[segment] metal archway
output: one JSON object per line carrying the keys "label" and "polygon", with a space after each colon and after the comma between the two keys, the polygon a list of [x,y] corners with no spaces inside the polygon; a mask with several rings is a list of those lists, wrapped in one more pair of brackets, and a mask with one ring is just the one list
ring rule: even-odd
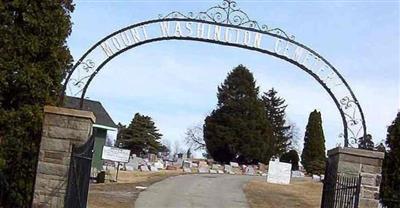
{"label": "metal archway", "polygon": [[123,52],[141,45],[166,40],[184,40],[204,42],[256,51],[284,60],[298,67],[311,76],[323,87],[332,99],[340,113],[343,125],[343,132],[339,135],[344,138],[344,146],[349,146],[350,142],[354,144],[360,136],[366,136],[366,123],[362,109],[357,99],[349,85],[335,67],[315,51],[296,41],[294,36],[290,36],[279,28],[270,28],[266,25],[261,25],[256,21],[250,19],[247,14],[237,7],[236,2],[231,0],[223,0],[222,4],[212,7],[205,11],[195,14],[191,12],[186,15],[179,12],[173,12],[165,16],[160,15],[159,18],[128,26],[113,33],[100,40],[90,48],[64,76],[62,91],[60,95],[61,101],[67,92],[72,95],[81,97],[81,108],[87,90],[91,82],[104,65]]}

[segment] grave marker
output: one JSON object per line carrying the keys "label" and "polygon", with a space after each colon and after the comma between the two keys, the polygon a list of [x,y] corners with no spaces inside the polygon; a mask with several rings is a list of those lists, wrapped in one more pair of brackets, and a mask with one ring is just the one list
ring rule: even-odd
{"label": "grave marker", "polygon": [[293,166],[289,163],[286,163],[280,162],[277,160],[275,161],[270,161],[269,163],[267,179],[267,182],[271,183],[284,184],[290,184],[291,174],[291,166]]}

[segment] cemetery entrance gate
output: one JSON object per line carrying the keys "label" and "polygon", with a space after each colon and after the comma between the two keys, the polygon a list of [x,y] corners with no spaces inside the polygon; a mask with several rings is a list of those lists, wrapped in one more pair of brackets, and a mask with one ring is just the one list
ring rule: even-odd
{"label": "cemetery entrance gate", "polygon": [[[238,7],[236,2],[231,0],[223,0],[221,4],[197,13],[189,12],[190,13],[172,12],[166,15],[161,15],[157,18],[131,25],[114,32],[96,43],[77,61],[73,67],[64,74],[63,87],[59,98],[62,102],[66,94],[81,97],[81,106],[91,82],[104,66],[115,57],[130,49],[138,47],[142,45],[160,41],[177,40],[194,41],[246,49],[281,59],[298,67],[320,84],[335,104],[342,120],[343,128],[342,132],[338,135],[344,139],[344,146],[347,147],[357,143],[357,139],[366,136],[366,124],[362,108],[350,86],[336,68],[322,56],[312,49],[295,40],[295,36],[290,35],[280,28],[267,26],[252,19],[242,10]],[[78,180],[79,185],[87,186],[87,180]],[[89,170],[82,168],[82,175],[88,174]]]}
{"label": "cemetery entrance gate", "polygon": [[324,184],[323,188],[321,204],[321,208],[358,208],[359,203],[359,199],[361,187],[361,175],[350,175],[338,174],[334,164],[329,164],[331,160],[327,160],[326,164],[325,173]]}
{"label": "cemetery entrance gate", "polygon": [[81,97],[81,108],[90,83],[105,65],[115,57],[130,49],[149,43],[170,40],[181,40],[203,42],[245,49],[257,52],[278,58],[296,66],[315,79],[327,92],[338,109],[343,125],[343,131],[338,135],[344,138],[344,146],[347,147],[356,143],[357,138],[366,136],[366,124],[361,106],[349,85],[336,68],[322,56],[302,43],[295,41],[295,37],[276,27],[269,27],[251,19],[245,12],[238,8],[237,3],[231,0],[224,0],[221,4],[196,14],[192,12],[186,14],[179,12],[172,12],[166,15],[159,15],[159,18],[137,23],[121,29],[105,37],[92,46],[75,64],[71,69],[66,72],[60,97],[62,101],[65,94]]}
{"label": "cemetery entrance gate", "polygon": [[95,133],[93,133],[86,143],[80,146],[73,145],[72,150],[68,180],[65,203],[65,208],[85,208],[86,206],[88,195],[90,175],[93,152],[94,141],[95,137]]}

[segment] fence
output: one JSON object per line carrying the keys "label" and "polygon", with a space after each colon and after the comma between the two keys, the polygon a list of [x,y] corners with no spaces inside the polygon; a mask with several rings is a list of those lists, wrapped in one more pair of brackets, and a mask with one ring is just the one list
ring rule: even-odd
{"label": "fence", "polygon": [[92,156],[93,154],[94,138],[95,132],[91,137],[86,143],[81,146],[73,146],[72,150],[71,161],[67,190],[65,204],[65,208],[86,208],[87,204],[88,191],[89,187],[90,176]]}
{"label": "fence", "polygon": [[331,181],[324,180],[324,187],[322,201],[321,208],[358,208],[358,205],[360,192],[361,176],[353,176],[337,175],[335,180]]}
{"label": "fence", "polygon": [[324,182],[323,193],[321,204],[321,208],[358,208],[361,184],[361,176],[355,176],[337,175],[332,173],[337,173],[331,168],[333,167],[327,164],[326,175]]}

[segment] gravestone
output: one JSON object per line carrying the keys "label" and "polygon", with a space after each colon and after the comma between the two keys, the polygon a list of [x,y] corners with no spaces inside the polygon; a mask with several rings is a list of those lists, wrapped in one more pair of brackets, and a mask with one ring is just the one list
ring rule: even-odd
{"label": "gravestone", "polygon": [[218,164],[213,164],[212,167],[213,170],[219,170],[220,169],[220,165]]}
{"label": "gravestone", "polygon": [[247,175],[255,175],[255,171],[253,167],[252,166],[248,166],[247,168],[246,166],[245,173]]}
{"label": "gravestone", "polygon": [[149,154],[148,157],[149,162],[156,162],[157,160],[157,155],[153,154]]}
{"label": "gravestone", "polygon": [[305,177],[305,174],[303,172],[299,171],[292,171],[292,177]]}
{"label": "gravestone", "polygon": [[321,181],[321,177],[318,175],[313,174],[312,177],[312,179],[315,181],[319,181],[317,182]]}
{"label": "gravestone", "polygon": [[217,174],[217,170],[211,169],[208,171],[212,174]]}
{"label": "gravestone", "polygon": [[176,162],[174,162],[174,166],[178,167],[182,167],[183,163],[184,160],[182,158],[178,158]]}
{"label": "gravestone", "polygon": [[207,166],[200,166],[198,170],[199,170],[199,173],[209,173],[209,167]]}
{"label": "gravestone", "polygon": [[154,166],[150,166],[150,171],[154,172],[158,172],[159,171],[158,168],[157,168]]}
{"label": "gravestone", "polygon": [[164,169],[164,166],[162,162],[158,161],[154,163],[154,165],[156,168],[160,170],[160,169]]}
{"label": "gravestone", "polygon": [[134,156],[132,156],[129,161],[125,166],[126,166],[127,170],[139,170],[139,165],[141,165],[145,164],[144,160],[141,158]]}
{"label": "gravestone", "polygon": [[243,173],[242,169],[239,167],[232,167],[232,172],[235,174],[239,174],[239,175]]}
{"label": "gravestone", "polygon": [[191,169],[187,167],[183,167],[183,171],[186,173],[190,173],[193,171]]}
{"label": "gravestone", "polygon": [[192,163],[189,161],[185,161],[187,160],[183,161],[183,167],[186,168],[191,168]]}
{"label": "gravestone", "polygon": [[232,167],[229,165],[224,165],[224,169],[225,173],[232,174],[234,174],[233,170],[232,172]]}
{"label": "gravestone", "polygon": [[271,183],[284,184],[290,184],[291,174],[291,169],[292,165],[289,163],[279,162],[279,160],[274,160],[276,161],[271,160],[269,163],[268,169],[267,182]]}
{"label": "gravestone", "polygon": [[198,165],[199,167],[204,166],[202,167],[207,166],[208,168],[208,165],[206,161],[199,161]]}
{"label": "gravestone", "polygon": [[140,168],[141,171],[144,172],[148,172],[149,170],[147,166],[148,165],[141,165]]}
{"label": "gravestone", "polygon": [[233,168],[239,168],[239,164],[235,162],[230,162],[230,166]]}

